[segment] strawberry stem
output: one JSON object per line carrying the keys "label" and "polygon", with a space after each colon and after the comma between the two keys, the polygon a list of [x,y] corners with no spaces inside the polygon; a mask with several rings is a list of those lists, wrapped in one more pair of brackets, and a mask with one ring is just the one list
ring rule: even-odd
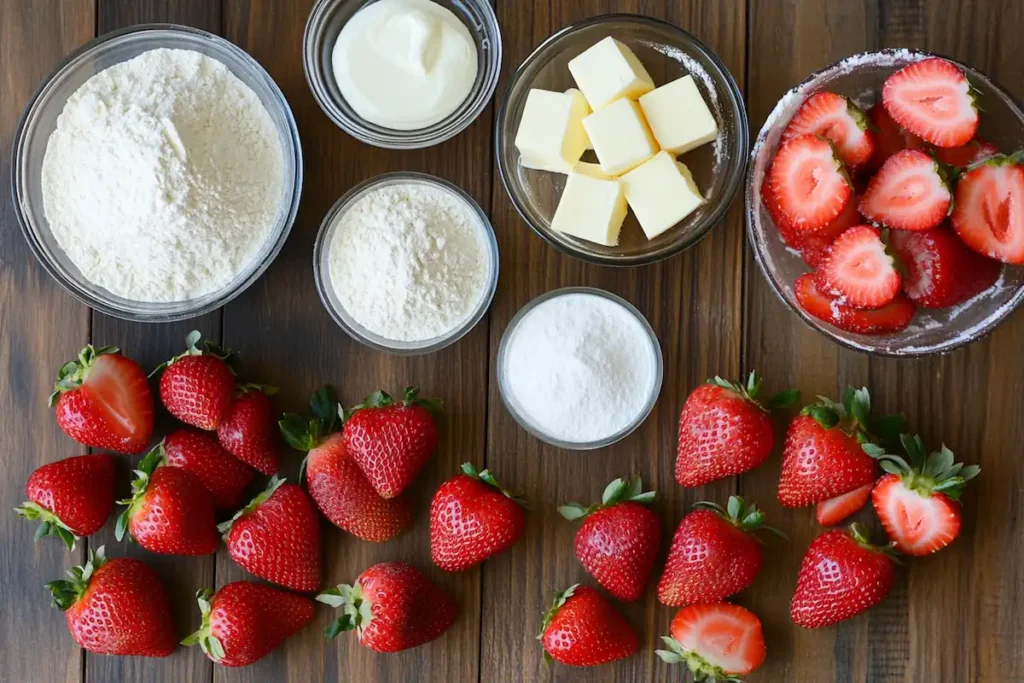
{"label": "strawberry stem", "polygon": [[48,583],[44,586],[51,592],[52,600],[52,606],[62,611],[66,611],[79,600],[88,588],[90,580],[94,573],[104,565],[106,561],[104,545],[89,551],[87,562],[81,566],[75,566],[66,572],[70,580],[57,580]]}

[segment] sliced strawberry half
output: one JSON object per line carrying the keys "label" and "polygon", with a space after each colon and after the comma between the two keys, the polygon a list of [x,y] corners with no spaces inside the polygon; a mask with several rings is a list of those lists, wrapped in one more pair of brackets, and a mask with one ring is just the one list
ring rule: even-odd
{"label": "sliced strawberry half", "polygon": [[818,524],[826,527],[835,526],[861,509],[870,498],[874,484],[869,483],[852,491],[822,502],[818,503],[816,507],[816,519]]}
{"label": "sliced strawberry half", "polygon": [[871,226],[861,225],[848,229],[833,242],[830,253],[816,274],[818,286],[826,292],[839,298],[843,303],[856,308],[878,308],[892,301],[900,291],[902,278],[886,248],[879,230]]}
{"label": "sliced strawberry half", "polygon": [[937,160],[947,165],[959,168],[966,168],[996,156],[1000,153],[999,149],[992,144],[979,138],[975,138],[964,145],[958,147],[948,148],[935,147],[930,150]]}
{"label": "sliced strawberry half", "polygon": [[858,309],[841,303],[821,292],[816,285],[814,273],[808,273],[799,277],[794,284],[794,293],[799,304],[809,315],[849,332],[871,335],[892,334],[903,330],[908,326],[915,312],[915,305],[906,296],[898,295],[889,304],[876,309]]}
{"label": "sliced strawberry half", "polygon": [[941,58],[929,58],[910,65],[891,75],[883,85],[882,98],[884,106],[893,119],[910,132],[935,146],[952,148],[966,144],[976,134],[979,119],[971,87],[963,71],[953,63]]}
{"label": "sliced strawberry half", "polygon": [[875,144],[873,155],[867,167],[878,170],[890,156],[904,149],[920,149],[925,145],[921,139],[907,131],[892,119],[881,103],[875,105],[868,111],[867,115],[871,125],[875,128],[874,137]]}
{"label": "sliced strawberry half", "polygon": [[710,604],[695,604],[680,609],[673,619],[670,629],[671,637],[661,637],[668,649],[655,651],[667,664],[685,663],[698,680],[734,680],[757,669],[765,659],[766,651],[761,622],[754,613],[738,605],[722,602]]}
{"label": "sliced strawberry half", "polygon": [[890,246],[904,269],[903,288],[908,297],[922,307],[941,308],[953,306],[969,299],[992,286],[997,281],[1002,269],[1002,264],[979,254],[966,247],[956,236],[953,231],[945,227],[920,232],[893,231],[890,236]]}
{"label": "sliced strawberry half", "polygon": [[832,92],[822,92],[811,96],[801,106],[787,126],[782,135],[782,140],[786,141],[805,134],[811,134],[823,137],[833,143],[837,155],[843,163],[850,167],[861,167],[871,158],[874,147],[873,135],[868,131],[868,121],[866,115],[846,98]]}
{"label": "sliced strawberry half", "polygon": [[803,259],[811,268],[818,268],[826,261],[835,240],[848,229],[862,223],[862,218],[858,211],[859,201],[854,196],[840,215],[834,220],[815,232],[802,234],[797,248],[801,253]]}
{"label": "sliced strawberry half", "polygon": [[981,254],[1007,263],[1024,264],[1024,153],[1018,152],[1012,156],[998,155],[960,177],[957,187],[955,207],[952,216],[952,225],[961,239],[972,249]]}
{"label": "sliced strawberry half", "polygon": [[938,226],[948,215],[952,196],[948,187],[946,173],[936,161],[923,152],[916,150],[903,150],[891,156],[871,180],[859,206],[860,214],[872,221],[894,229],[911,230],[926,230]]}
{"label": "sliced strawberry half", "polygon": [[841,163],[835,156],[831,144],[823,138],[813,135],[803,135],[784,142],[779,148],[768,174],[769,190],[771,194],[771,212],[779,214],[792,230],[799,233],[816,231],[838,217],[850,200],[853,191]]}

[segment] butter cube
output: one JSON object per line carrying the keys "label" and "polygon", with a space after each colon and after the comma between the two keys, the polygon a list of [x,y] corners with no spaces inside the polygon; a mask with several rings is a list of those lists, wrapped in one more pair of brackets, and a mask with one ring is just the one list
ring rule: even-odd
{"label": "butter cube", "polygon": [[515,143],[521,154],[521,162],[524,166],[546,170],[565,168],[565,173],[578,161],[587,148],[588,139],[581,122],[589,113],[589,107],[581,92],[574,90],[564,93],[533,89],[528,94],[517,133]]}
{"label": "butter cube", "polygon": [[572,169],[573,172],[588,176],[594,178],[605,180],[611,180],[616,178],[607,174],[602,170],[600,165],[591,162],[579,161]]}
{"label": "butter cube", "polygon": [[683,164],[676,161],[670,153],[662,151],[642,165],[620,178],[628,202],[648,239],[653,239],[678,224],[704,202],[688,168]]}
{"label": "butter cube", "polygon": [[620,99],[585,118],[582,123],[592,142],[602,169],[606,174],[617,176],[627,172],[645,162],[660,150],[637,102],[627,99]]}
{"label": "butter cube", "polygon": [[551,224],[553,230],[606,246],[615,246],[628,208],[622,184],[616,179],[604,180],[573,172],[569,174],[565,187]]}
{"label": "butter cube", "polygon": [[592,109],[596,111],[616,100],[622,98],[636,99],[655,88],[652,79],[641,62],[627,46],[611,37],[606,37],[570,61],[568,67],[578,87],[584,94]]}
{"label": "butter cube", "polygon": [[[565,91],[567,95],[568,94],[575,97],[577,94],[585,99],[580,91],[574,88],[571,88]],[[593,145],[588,136],[586,138],[586,150],[593,150]],[[592,111],[588,102],[587,111],[588,116]],[[585,129],[584,131],[584,135],[587,135]]]}
{"label": "butter cube", "polygon": [[643,95],[639,102],[648,123],[661,148],[677,156],[715,139],[718,134],[717,124],[691,76],[687,75]]}
{"label": "butter cube", "polygon": [[[572,171],[574,167],[563,159],[552,159],[537,157],[524,153],[521,153],[519,161],[521,166],[525,168],[562,174],[566,175]],[[576,162],[578,164],[584,162]]]}

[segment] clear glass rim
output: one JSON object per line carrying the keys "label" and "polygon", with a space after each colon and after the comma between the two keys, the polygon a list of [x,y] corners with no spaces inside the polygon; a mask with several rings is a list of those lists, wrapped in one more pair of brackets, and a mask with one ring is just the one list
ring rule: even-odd
{"label": "clear glass rim", "polygon": [[[375,350],[399,356],[426,355],[452,345],[471,331],[485,316],[495,296],[499,275],[499,261],[497,240],[491,222],[479,205],[470,195],[453,183],[429,174],[403,171],[382,174],[363,181],[345,192],[328,211],[319,228],[313,249],[313,271],[317,292],[324,307],[338,326],[350,337],[361,344]],[[328,269],[323,268],[321,262],[328,250],[327,237],[333,223],[361,197],[378,186],[403,181],[408,181],[426,184],[450,192],[459,198],[478,220],[478,225],[486,245],[489,277],[480,300],[470,315],[458,326],[444,335],[416,342],[400,342],[386,339],[347,320],[330,299],[328,277]]]}
{"label": "clear glass rim", "polygon": [[[520,426],[537,439],[552,446],[568,450],[586,451],[599,449],[619,442],[635,431],[646,421],[653,409],[661,392],[664,376],[664,360],[661,345],[653,328],[645,316],[632,304],[620,296],[599,288],[584,286],[571,286],[548,291],[532,299],[519,309],[509,322],[500,341],[496,359],[496,370],[499,393],[506,409]],[[648,336],[655,359],[654,378],[648,400],[635,419],[617,432],[603,439],[587,442],[568,442],[551,437],[533,426],[528,419],[517,410],[508,394],[504,373],[509,341],[523,318],[539,305],[556,297],[572,294],[586,294],[600,297],[620,305],[637,320]]]}

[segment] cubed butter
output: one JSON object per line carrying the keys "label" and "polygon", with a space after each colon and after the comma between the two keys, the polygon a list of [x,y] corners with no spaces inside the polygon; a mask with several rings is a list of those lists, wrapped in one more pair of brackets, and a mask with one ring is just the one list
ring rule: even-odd
{"label": "cubed butter", "polygon": [[666,151],[662,151],[642,165],[620,178],[628,202],[648,239],[653,239],[679,223],[704,202],[688,168]]}
{"label": "cubed butter", "polygon": [[533,89],[528,94],[514,144],[520,150],[521,162],[524,166],[546,170],[564,168],[566,173],[581,158],[588,145],[587,135],[581,123],[590,111],[587,102],[579,91],[574,90],[564,93]]}
{"label": "cubed butter", "polygon": [[605,246],[617,246],[620,231],[628,209],[623,187],[617,179],[605,180],[574,172],[569,174],[565,187],[551,224],[553,230]]}
{"label": "cubed butter", "polygon": [[[574,88],[571,88],[565,92],[574,97],[578,94],[580,96],[586,101],[586,99],[579,90]],[[588,136],[586,138],[586,150],[593,150],[593,145]],[[587,111],[588,116],[592,111],[588,102]],[[587,135],[585,131],[584,129],[584,135]]]}
{"label": "cubed butter", "polygon": [[677,156],[715,139],[718,134],[717,124],[691,76],[687,75],[641,96],[639,102],[648,123],[661,148]]}
{"label": "cubed butter", "polygon": [[[519,161],[521,166],[525,168],[562,174],[566,175],[572,171],[575,166],[570,164],[562,159],[555,159],[536,157],[526,153],[521,153]],[[577,162],[577,164],[584,162]]]}
{"label": "cubed butter", "polygon": [[583,120],[583,124],[592,142],[602,169],[608,175],[618,176],[631,170],[649,159],[658,152],[659,148],[637,102],[627,99],[619,99],[606,107],[595,112]]}
{"label": "cubed butter", "polygon": [[570,61],[568,67],[577,85],[585,96],[594,112],[620,98],[636,99],[648,92],[654,90],[654,83],[646,69],[629,47],[611,37],[606,37]]}
{"label": "cubed butter", "polygon": [[595,178],[605,180],[615,179],[615,176],[610,176],[603,171],[600,165],[592,162],[579,161],[572,169],[574,172]]}

